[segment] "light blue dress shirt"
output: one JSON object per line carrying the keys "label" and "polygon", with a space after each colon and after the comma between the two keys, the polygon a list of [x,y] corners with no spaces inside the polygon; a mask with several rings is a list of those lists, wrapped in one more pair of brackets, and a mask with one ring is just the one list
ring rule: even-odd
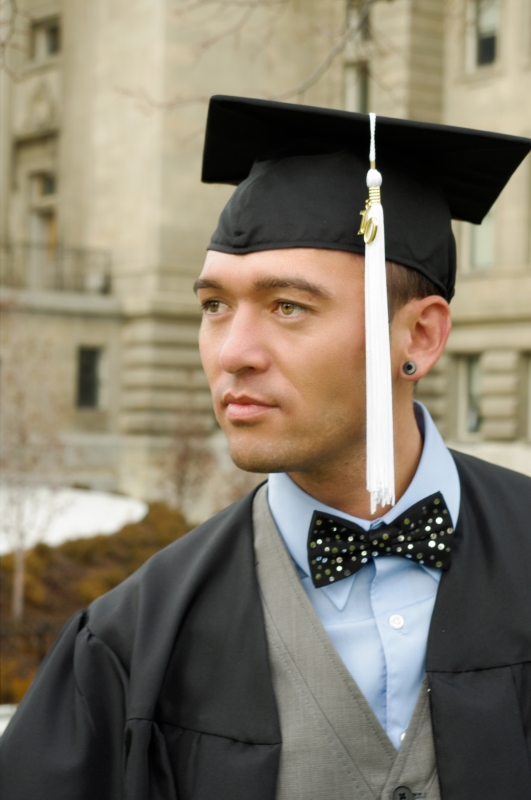
{"label": "light blue dress shirt", "polygon": [[428,633],[441,572],[394,556],[369,561],[358,573],[336,584],[316,589],[311,582],[307,551],[307,536],[314,510],[326,512],[351,520],[366,530],[391,522],[413,504],[438,491],[442,492],[455,528],[460,507],[460,483],[455,463],[425,407],[415,402],[415,414],[423,439],[423,450],[417,470],[409,487],[393,508],[380,519],[370,521],[350,516],[320,502],[303,491],[284,473],[270,474],[268,485],[268,499],[271,512],[298,571],[304,588],[319,618],[343,662],[363,693],[394,746],[398,750],[410,722],[424,676]]}

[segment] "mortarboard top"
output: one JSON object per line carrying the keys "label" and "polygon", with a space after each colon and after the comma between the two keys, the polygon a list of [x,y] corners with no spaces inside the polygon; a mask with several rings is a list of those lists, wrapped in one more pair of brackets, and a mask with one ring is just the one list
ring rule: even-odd
{"label": "mortarboard top", "polygon": [[[416,165],[420,176],[426,168],[430,176],[437,180],[446,199],[453,219],[479,224],[492,206],[511,176],[531,149],[531,139],[471,129],[378,116],[377,148],[379,161],[392,160]],[[343,145],[357,154],[366,162],[368,150],[368,115],[338,110],[231,96],[213,96],[210,101],[203,159],[202,181],[208,183],[240,184],[247,177],[256,158],[298,139],[322,139]]]}
{"label": "mortarboard top", "polygon": [[[202,172],[203,182],[235,184],[239,186],[221,216],[209,249],[238,253],[285,247],[322,247],[364,253],[364,239],[358,235],[359,213],[365,202],[369,141],[369,115],[336,110],[239,97],[213,96],[209,107]],[[435,283],[449,300],[453,295],[455,277],[455,245],[450,225],[451,218],[479,224],[531,147],[530,139],[429,123],[378,117],[376,139],[378,167],[383,175],[382,198],[386,215],[386,258],[416,269]]]}

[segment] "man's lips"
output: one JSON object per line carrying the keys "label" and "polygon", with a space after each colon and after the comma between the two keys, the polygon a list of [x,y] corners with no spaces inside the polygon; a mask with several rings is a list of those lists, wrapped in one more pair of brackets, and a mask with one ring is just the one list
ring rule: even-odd
{"label": "man's lips", "polygon": [[278,407],[276,404],[267,402],[264,400],[245,395],[233,395],[229,393],[223,397],[223,404],[226,409],[226,415],[227,419],[234,422],[250,420],[266,413],[266,412]]}

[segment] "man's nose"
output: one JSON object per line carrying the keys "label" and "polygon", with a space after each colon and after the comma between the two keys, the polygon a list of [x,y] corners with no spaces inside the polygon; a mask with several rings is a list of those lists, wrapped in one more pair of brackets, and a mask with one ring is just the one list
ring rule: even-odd
{"label": "man's nose", "polygon": [[249,369],[261,371],[266,370],[270,362],[269,352],[266,345],[266,336],[263,322],[255,309],[243,307],[238,307],[232,318],[219,354],[219,364],[224,371],[233,374]]}

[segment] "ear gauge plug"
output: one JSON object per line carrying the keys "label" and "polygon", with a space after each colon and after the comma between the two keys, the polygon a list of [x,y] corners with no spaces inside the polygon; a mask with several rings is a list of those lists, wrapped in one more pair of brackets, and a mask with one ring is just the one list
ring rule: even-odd
{"label": "ear gauge plug", "polygon": [[417,368],[416,364],[412,361],[408,361],[403,364],[403,365],[402,369],[405,375],[411,376],[412,375],[416,373],[417,369]]}

